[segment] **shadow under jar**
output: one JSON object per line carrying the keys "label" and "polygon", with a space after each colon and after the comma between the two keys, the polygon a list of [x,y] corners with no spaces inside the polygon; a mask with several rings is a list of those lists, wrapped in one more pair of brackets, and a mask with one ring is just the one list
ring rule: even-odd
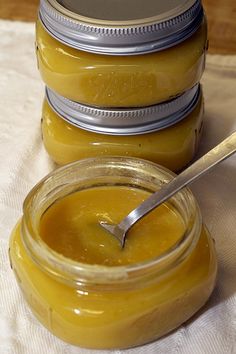
{"label": "shadow under jar", "polygon": [[217,265],[213,241],[202,223],[200,210],[190,190],[186,189],[179,192],[166,203],[154,210],[137,223],[129,232],[124,250],[120,248],[120,243],[99,225],[99,221],[119,222],[126,213],[174,177],[170,171],[147,161],[138,159],[111,157],[105,157],[80,161],[54,171],[38,184],[29,194],[24,203],[23,216],[12,233],[9,253],[12,267],[24,296],[29,306],[40,322],[54,334],[65,341],[75,345],[90,348],[125,348],[140,345],[159,338],[177,327],[187,320],[205,304],[213,289],[215,282]]}
{"label": "shadow under jar", "polygon": [[200,85],[196,86],[182,95],[170,101],[154,106],[133,109],[101,109],[94,107],[82,105],[76,102],[68,100],[48,89],[43,107],[42,132],[44,145],[47,151],[54,161],[59,164],[65,164],[84,158],[108,155],[131,156],[147,159],[162,165],[174,171],[180,170],[191,161],[197,150],[201,134],[203,119],[203,100]]}
{"label": "shadow under jar", "polygon": [[36,47],[39,69],[43,80],[48,87],[65,97],[85,104],[106,107],[137,107],[151,105],[168,100],[182,93],[200,81],[204,68],[207,43],[207,25],[200,0],[166,0],[165,2],[152,0],[121,0],[117,1],[91,0],[70,1],[66,0],[41,0],[38,20],[36,28]]}

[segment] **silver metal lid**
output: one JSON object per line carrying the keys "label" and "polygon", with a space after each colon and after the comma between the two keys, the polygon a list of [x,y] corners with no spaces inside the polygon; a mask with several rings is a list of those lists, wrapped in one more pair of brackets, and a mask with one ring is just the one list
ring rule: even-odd
{"label": "silver metal lid", "polygon": [[183,94],[169,101],[160,104],[142,108],[118,109],[104,109],[83,105],[77,102],[64,98],[48,88],[46,88],[46,99],[53,110],[63,119],[73,125],[80,128],[97,133],[113,135],[135,135],[149,133],[166,128],[184,119],[196,106],[199,100],[200,94],[200,85],[198,84]]}
{"label": "silver metal lid", "polygon": [[175,45],[183,41],[189,37],[197,30],[201,23],[203,18],[203,9],[201,4],[201,0],[167,0],[163,1],[153,0],[40,0],[39,18],[46,30],[54,37],[58,40],[72,47],[86,51],[100,54],[119,55],[130,55],[147,53],[162,50]]}

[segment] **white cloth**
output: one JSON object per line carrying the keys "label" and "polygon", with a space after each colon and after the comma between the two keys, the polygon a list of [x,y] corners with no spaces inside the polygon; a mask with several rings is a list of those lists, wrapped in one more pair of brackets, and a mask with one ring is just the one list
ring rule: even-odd
{"label": "white cloth", "polygon": [[[66,354],[111,353],[110,351],[95,351],[82,349],[66,344],[49,333],[33,316],[24,301],[9,265],[8,256],[8,242],[11,231],[22,211],[22,204],[26,195],[35,184],[54,167],[42,145],[40,129],[41,106],[44,93],[44,89],[37,70],[34,49],[34,25],[0,20],[0,173],[0,354]],[[205,222],[216,242],[219,266],[219,272],[216,288],[208,304],[192,319],[175,331],[164,338],[145,346],[124,351],[117,350],[112,353],[139,354],[145,353],[166,354],[224,354],[236,353],[236,156],[233,156],[196,182],[192,187],[200,204]],[[199,156],[211,148],[236,129],[236,56],[209,56],[203,80],[205,97],[205,123]]]}

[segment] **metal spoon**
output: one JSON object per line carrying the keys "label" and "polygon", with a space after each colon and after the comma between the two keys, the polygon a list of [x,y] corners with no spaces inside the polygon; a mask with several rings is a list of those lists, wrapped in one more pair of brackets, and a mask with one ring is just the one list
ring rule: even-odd
{"label": "metal spoon", "polygon": [[142,203],[138,207],[132,211],[118,224],[109,224],[104,221],[99,224],[117,238],[120,241],[122,249],[124,247],[126,236],[129,229],[139,220],[155,208],[164,202],[187,185],[191,183],[219,163],[229,157],[236,152],[236,132],[233,133],[218,145],[191,165],[185,170],[164,186],[159,190],[153,194]]}

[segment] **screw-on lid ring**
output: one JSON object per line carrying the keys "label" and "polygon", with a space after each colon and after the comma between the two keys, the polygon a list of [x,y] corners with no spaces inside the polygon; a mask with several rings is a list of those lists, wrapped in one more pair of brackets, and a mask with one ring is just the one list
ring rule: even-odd
{"label": "screw-on lid ring", "polygon": [[77,127],[90,131],[103,134],[116,135],[134,135],[148,133],[163,129],[175,124],[183,119],[189,114],[190,114],[197,104],[200,96],[200,85],[198,84],[183,94],[167,102],[142,108],[118,109],[104,109],[80,104],[80,103],[64,98],[48,88],[46,90],[46,98],[50,106],[58,115],[71,124]]}
{"label": "screw-on lid ring", "polygon": [[[98,0],[94,1],[82,0],[78,1],[72,0],[41,0],[40,4],[39,17],[44,27],[50,34],[58,40],[72,47],[86,51],[100,54],[119,55],[134,55],[148,53],[165,49],[173,46],[183,41],[191,36],[197,30],[201,23],[204,15],[202,6],[200,0],[165,0],[164,2],[153,0],[119,0],[118,4],[116,0]],[[142,12],[148,17],[142,18]],[[91,17],[95,11],[96,16]],[[109,14],[105,16],[101,14]]]}

